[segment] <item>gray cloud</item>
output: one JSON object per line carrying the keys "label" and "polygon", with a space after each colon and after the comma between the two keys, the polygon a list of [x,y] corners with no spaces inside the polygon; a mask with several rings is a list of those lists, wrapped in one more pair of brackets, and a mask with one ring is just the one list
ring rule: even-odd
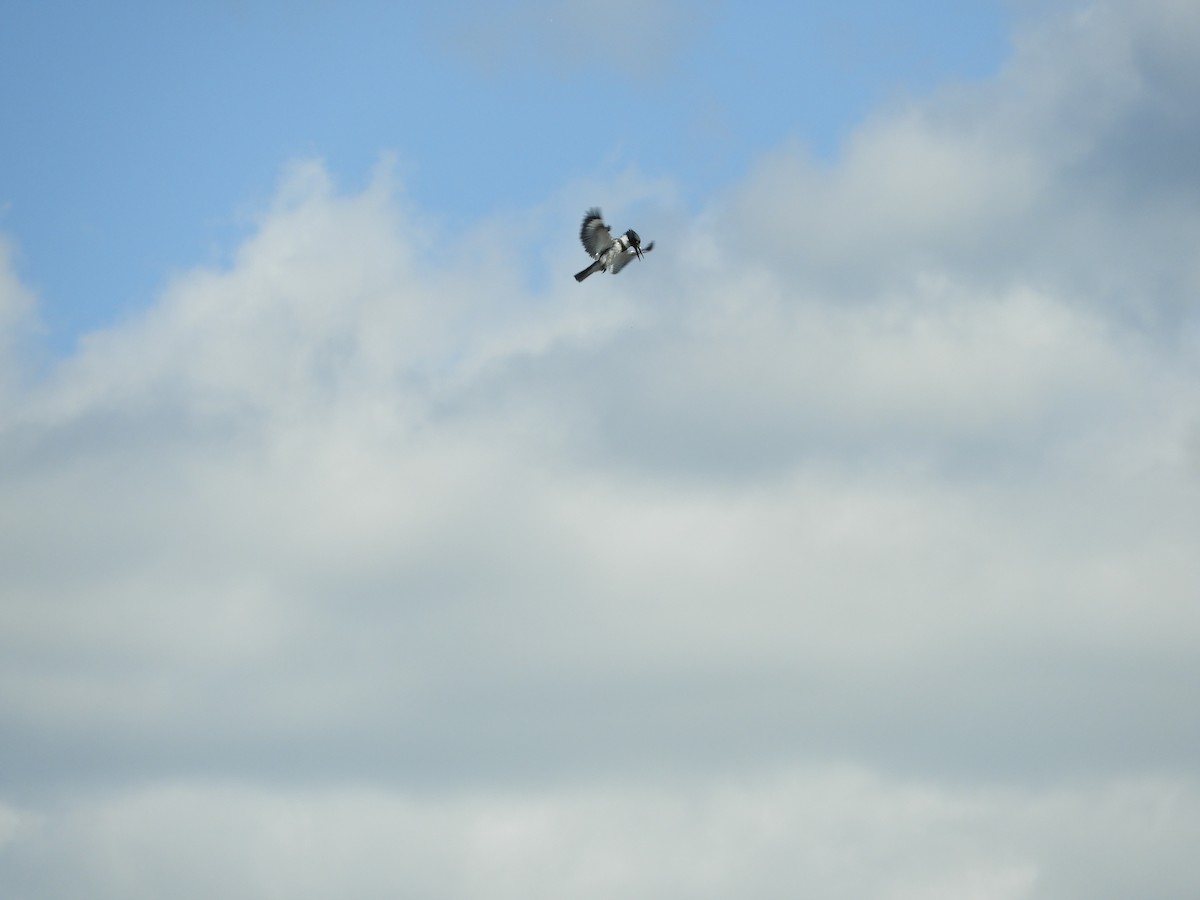
{"label": "gray cloud", "polygon": [[[1200,222],[1186,203],[1187,166],[1146,172],[1138,128],[1186,152],[1191,112],[1170,102],[1197,73],[1180,52],[1196,22],[1186,5],[1165,5],[1104,7],[1030,31],[998,80],[878,116],[824,169],[785,147],[688,227],[648,222],[662,244],[645,264],[582,290],[572,283],[573,235],[548,240],[564,277],[538,292],[489,247],[489,226],[443,242],[399,198],[386,165],[362,192],[340,192],[319,163],[296,163],[229,268],[180,274],[150,311],[94,335],[43,380],[0,394],[0,874],[31,896],[156,897],[440,893],[450,896],[789,893],[799,884],[826,897],[1064,897],[1185,896],[1194,890],[1199,737],[1191,710],[1198,671],[1195,334],[1194,255],[1172,252]],[[2,260],[0,309],[28,308],[29,293]],[[1088,255],[1060,252],[1062,234],[1094,238]],[[1098,96],[1074,121],[1061,115],[1086,91]]]}
{"label": "gray cloud", "polygon": [[[68,896],[82,873],[98,898],[193,897],[329,896],[381,897],[419,891],[504,898],[563,893],[590,899],[620,894],[721,897],[748,891],[762,897],[785,897],[799,885],[833,898],[979,896],[991,898],[1122,897],[1143,889],[1163,897],[1186,896],[1197,876],[1195,862],[1179,868],[1197,839],[1195,792],[1158,779],[1124,781],[1101,788],[1072,786],[1046,792],[950,788],[883,779],[853,767],[797,768],[693,785],[685,780],[521,792],[470,792],[434,799],[350,788],[304,794],[234,785],[162,787],[88,799],[63,816],[42,820],[8,809],[10,888],[39,896]],[[62,859],[77,861],[80,874],[62,866]]]}
{"label": "gray cloud", "polygon": [[882,111],[851,136],[838,163],[827,167],[790,148],[765,159],[744,185],[734,191],[720,221],[735,220],[746,251],[791,264],[797,280],[817,290],[873,297],[929,270],[966,278],[972,285],[1038,285],[1060,298],[1091,307],[1103,305],[1171,329],[1192,309],[1200,277],[1192,252],[1199,239],[1194,207],[1200,115],[1188,101],[1200,79],[1193,50],[1200,37],[1200,18],[1189,4],[1160,3],[1137,6],[1102,2],[1020,33],[1012,60],[992,83],[947,89],[941,96]]}

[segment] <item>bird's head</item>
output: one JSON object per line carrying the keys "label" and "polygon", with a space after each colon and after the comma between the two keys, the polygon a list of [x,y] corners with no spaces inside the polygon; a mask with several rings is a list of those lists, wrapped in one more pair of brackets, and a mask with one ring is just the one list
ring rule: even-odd
{"label": "bird's head", "polygon": [[624,236],[627,238],[629,245],[634,251],[638,258],[642,259],[642,252],[640,247],[641,243],[640,237],[635,230],[629,229]]}

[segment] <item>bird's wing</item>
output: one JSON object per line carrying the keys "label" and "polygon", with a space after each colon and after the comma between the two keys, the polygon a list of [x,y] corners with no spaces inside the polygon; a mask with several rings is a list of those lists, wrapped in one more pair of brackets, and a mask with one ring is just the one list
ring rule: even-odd
{"label": "bird's wing", "polygon": [[592,208],[587,211],[581,225],[580,238],[585,249],[592,258],[597,258],[612,246],[613,239],[607,225],[603,224],[600,209]]}
{"label": "bird's wing", "polygon": [[[639,257],[633,249],[628,249],[617,258],[611,265],[610,270],[611,274],[617,274],[630,262]],[[654,241],[651,241],[640,248],[643,255],[654,249]]]}
{"label": "bird's wing", "polygon": [[633,250],[628,250],[617,257],[610,267],[611,274],[617,274],[630,262],[638,258]]}

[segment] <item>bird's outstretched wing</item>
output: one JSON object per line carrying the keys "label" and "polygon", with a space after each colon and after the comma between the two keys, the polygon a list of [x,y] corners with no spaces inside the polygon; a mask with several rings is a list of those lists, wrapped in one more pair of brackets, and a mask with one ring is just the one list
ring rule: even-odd
{"label": "bird's outstretched wing", "polygon": [[[611,274],[617,274],[630,262],[639,257],[634,252],[631,248],[618,257],[612,264],[610,270]],[[650,252],[654,247],[654,241],[652,241],[640,248],[643,254]]]}
{"label": "bird's outstretched wing", "polygon": [[603,223],[601,214],[599,209],[593,208],[587,211],[582,222],[580,233],[581,242],[590,256],[597,258],[612,246],[613,239],[607,225]]}
{"label": "bird's outstretched wing", "polygon": [[611,265],[610,270],[611,274],[617,274],[631,261],[637,258],[634,252],[630,251],[620,255]]}

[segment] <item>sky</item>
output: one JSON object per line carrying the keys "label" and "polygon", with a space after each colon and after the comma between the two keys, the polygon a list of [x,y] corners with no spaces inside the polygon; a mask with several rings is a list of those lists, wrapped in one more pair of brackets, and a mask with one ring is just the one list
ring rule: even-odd
{"label": "sky", "polygon": [[[1195,898],[1200,890],[1200,380],[1200,6],[1188,0],[784,5],[644,0],[617,15],[563,0],[404,6],[371,2],[33,3],[0,3],[0,99],[11,123],[0,146],[0,883],[11,898],[585,898],[809,897],[853,900]],[[577,285],[579,220],[590,205],[657,244],[646,260]]]}
{"label": "sky", "polygon": [[794,138],[827,155],[874,100],[895,92],[993,71],[1004,57],[1004,10],[990,1],[966,7],[950,0],[899,5],[881,21],[873,3],[747,4],[661,0],[639,4],[636,15],[597,29],[589,6],[564,0],[398,4],[369,0],[218,0],[169,4],[121,0],[110,4],[6,2],[0,32],[0,99],[14,124],[0,149],[0,228],[19,244],[17,271],[41,296],[40,317],[52,352],[70,351],[79,336],[147,306],[173,275],[197,265],[226,265],[233,250],[251,234],[288,161],[319,158],[346,189],[361,188],[382,155],[395,157],[406,196],[443,228],[448,242],[482,216],[516,213],[589,178],[598,186],[629,170],[669,181],[689,210],[699,209],[710,194],[741,176],[764,149]]}

